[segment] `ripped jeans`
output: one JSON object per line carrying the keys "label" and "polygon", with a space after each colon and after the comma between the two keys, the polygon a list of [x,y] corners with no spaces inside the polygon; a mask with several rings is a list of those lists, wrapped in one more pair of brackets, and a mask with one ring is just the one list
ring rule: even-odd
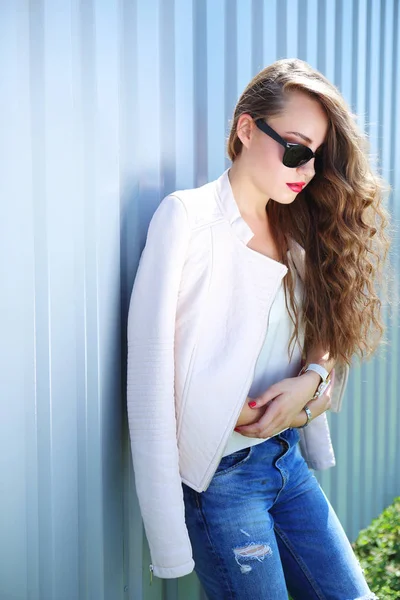
{"label": "ripped jeans", "polygon": [[294,600],[370,600],[378,598],[369,589],[361,568],[348,539],[329,501],[302,456],[298,445],[299,433],[296,428],[290,428],[264,442],[223,457],[207,490],[199,493],[183,484],[186,521],[193,550],[196,572],[209,600],[284,600],[288,598],[287,589]]}

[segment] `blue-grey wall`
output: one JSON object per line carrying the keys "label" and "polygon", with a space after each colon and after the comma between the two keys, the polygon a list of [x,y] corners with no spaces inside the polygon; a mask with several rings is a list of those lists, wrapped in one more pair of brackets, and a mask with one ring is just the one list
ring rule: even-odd
{"label": "blue-grey wall", "polygon": [[[125,386],[125,328],[129,295],[149,220],[161,198],[173,189],[196,186],[219,175],[226,167],[225,141],[235,103],[244,86],[257,71],[279,57],[299,56],[318,68],[339,86],[371,138],[371,150],[393,192],[388,201],[393,223],[400,223],[400,13],[398,0],[3,0],[0,4],[0,473],[0,600],[88,600],[193,599],[202,597],[194,575],[173,582],[155,579],[149,587],[148,554],[133,484],[123,394]],[[318,476],[352,540],[400,491],[399,410],[399,312],[385,307],[388,345],[372,362],[353,369],[342,413],[329,416],[338,466]],[[397,240],[391,253],[395,271],[389,285],[395,300],[398,295],[399,260]]]}

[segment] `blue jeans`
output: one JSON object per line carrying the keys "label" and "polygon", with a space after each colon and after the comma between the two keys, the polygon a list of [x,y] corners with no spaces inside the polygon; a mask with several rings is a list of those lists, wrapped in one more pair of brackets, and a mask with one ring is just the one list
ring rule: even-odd
{"label": "blue jeans", "polygon": [[209,487],[205,492],[199,493],[183,484],[186,521],[194,553],[195,569],[209,600],[284,600],[288,598],[287,588],[294,600],[367,600],[377,598],[369,589],[361,568],[348,539],[329,501],[302,456],[298,445],[299,433],[296,428],[290,428],[260,444],[241,450],[222,458]]}

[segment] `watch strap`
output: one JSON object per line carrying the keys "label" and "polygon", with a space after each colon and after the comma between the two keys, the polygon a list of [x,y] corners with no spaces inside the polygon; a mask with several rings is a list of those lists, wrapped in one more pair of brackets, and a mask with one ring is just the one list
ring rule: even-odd
{"label": "watch strap", "polygon": [[322,382],[326,383],[327,382],[329,377],[329,373],[325,368],[318,364],[314,363],[309,363],[311,364],[306,365],[303,372],[312,371],[313,371],[320,375]]}

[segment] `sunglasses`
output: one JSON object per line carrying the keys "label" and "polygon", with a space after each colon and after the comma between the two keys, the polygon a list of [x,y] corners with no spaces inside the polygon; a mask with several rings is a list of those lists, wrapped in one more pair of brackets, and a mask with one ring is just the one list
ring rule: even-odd
{"label": "sunglasses", "polygon": [[313,158],[315,158],[315,170],[320,170],[322,166],[322,157],[320,152],[315,153],[308,147],[302,144],[288,142],[285,140],[276,132],[262,119],[257,119],[255,122],[258,128],[285,148],[285,149],[282,161],[285,166],[291,168],[295,168],[303,165]]}

